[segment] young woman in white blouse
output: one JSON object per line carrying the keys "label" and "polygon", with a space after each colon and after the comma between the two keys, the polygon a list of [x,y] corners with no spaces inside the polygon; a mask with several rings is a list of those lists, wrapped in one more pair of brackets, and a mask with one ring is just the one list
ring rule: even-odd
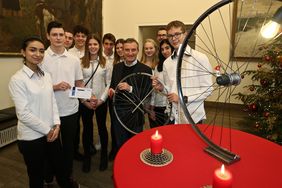
{"label": "young woman in white blouse", "polygon": [[29,180],[29,186],[32,188],[43,188],[44,180],[44,174],[45,170],[44,166],[46,161],[50,164],[55,171],[57,181],[60,187],[71,187],[67,184],[66,175],[63,166],[61,145],[59,139],[58,140],[60,129],[60,119],[53,91],[53,86],[50,75],[46,72],[43,72],[38,66],[43,60],[45,50],[42,40],[35,36],[26,39],[23,42],[21,51],[24,59],[24,63],[23,68],[16,72],[12,77],[9,83],[9,87],[10,93],[15,105],[18,121],[17,129],[18,131],[18,146],[19,150],[23,156],[27,169]]}
{"label": "young woman in white blouse", "polygon": [[94,104],[86,100],[81,102],[80,110],[82,118],[83,126],[83,132],[82,136],[84,152],[85,157],[84,158],[82,170],[85,172],[89,172],[91,168],[91,155],[90,150],[91,142],[93,139],[93,117],[95,112],[96,116],[96,120],[98,127],[98,132],[100,137],[101,147],[101,154],[99,170],[102,171],[106,170],[108,165],[107,149],[108,143],[108,134],[106,126],[107,105],[106,101],[108,96],[108,90],[110,82],[111,76],[111,65],[106,64],[106,60],[102,54],[102,47],[100,37],[94,34],[90,34],[87,39],[86,44],[85,55],[82,59],[82,63],[81,63],[84,80],[86,86],[84,87],[92,88],[92,95],[96,96],[97,102]]}

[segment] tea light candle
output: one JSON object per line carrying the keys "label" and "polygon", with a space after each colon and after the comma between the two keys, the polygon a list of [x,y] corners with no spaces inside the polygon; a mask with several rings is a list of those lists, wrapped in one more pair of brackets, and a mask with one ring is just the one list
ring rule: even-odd
{"label": "tea light candle", "polygon": [[214,173],[213,182],[213,188],[232,188],[232,175],[229,171],[225,169],[224,165],[222,163],[221,169],[216,169]]}
{"label": "tea light candle", "polygon": [[163,140],[162,135],[158,133],[158,130],[156,130],[155,134],[151,136],[150,144],[151,146],[151,153],[154,154],[158,154],[162,153],[163,147]]}

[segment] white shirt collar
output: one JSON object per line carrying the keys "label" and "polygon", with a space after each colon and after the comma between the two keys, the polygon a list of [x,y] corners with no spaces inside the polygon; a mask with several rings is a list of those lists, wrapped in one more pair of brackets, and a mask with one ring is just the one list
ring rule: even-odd
{"label": "white shirt collar", "polygon": [[67,54],[68,52],[65,48],[64,51],[62,54],[58,54],[54,52],[51,48],[52,47],[48,47],[46,51],[50,56],[67,56],[66,52]]}
{"label": "white shirt collar", "polygon": [[137,59],[129,65],[125,62],[127,61],[124,61],[124,65],[128,67],[131,67],[137,64],[138,60],[137,62]]}
{"label": "white shirt collar", "polygon": [[107,56],[103,51],[103,56],[107,59],[114,59],[114,53],[111,54],[113,55]]}

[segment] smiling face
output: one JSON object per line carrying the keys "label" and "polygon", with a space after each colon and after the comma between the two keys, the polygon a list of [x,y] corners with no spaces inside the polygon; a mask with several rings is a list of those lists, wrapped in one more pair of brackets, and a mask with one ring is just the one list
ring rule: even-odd
{"label": "smiling face", "polygon": [[25,62],[27,66],[31,68],[37,66],[38,64],[42,62],[44,55],[44,50],[45,52],[44,46],[41,42],[37,41],[32,41],[27,44],[26,48],[21,50],[22,54],[25,59]]}
{"label": "smiling face", "polygon": [[85,43],[87,38],[86,34],[79,32],[80,33],[76,33],[74,37],[75,47],[79,49],[83,49],[85,47]]}
{"label": "smiling face", "polygon": [[144,45],[144,52],[147,57],[153,57],[155,55],[156,51],[156,49],[153,43],[151,42],[146,42]]}
{"label": "smiling face", "polygon": [[91,55],[97,55],[99,51],[100,47],[99,42],[98,41],[94,39],[90,39],[88,43],[88,45],[89,51]]}
{"label": "smiling face", "polygon": [[124,58],[127,64],[132,64],[137,58],[138,52],[139,52],[138,48],[138,44],[134,42],[129,42],[131,43],[127,42],[129,43],[124,43]]}
{"label": "smiling face", "polygon": [[120,43],[116,44],[116,51],[119,56],[121,57],[125,56],[123,54],[123,43]]}
{"label": "smiling face", "polygon": [[170,44],[164,43],[161,45],[161,52],[164,57],[167,58],[170,56],[171,56],[172,52],[172,50],[170,46],[168,45]]}
{"label": "smiling face", "polygon": [[186,33],[186,32],[181,29],[181,27],[171,27],[167,32],[167,37],[172,46],[176,49],[178,49],[180,45],[181,44],[183,43]]}

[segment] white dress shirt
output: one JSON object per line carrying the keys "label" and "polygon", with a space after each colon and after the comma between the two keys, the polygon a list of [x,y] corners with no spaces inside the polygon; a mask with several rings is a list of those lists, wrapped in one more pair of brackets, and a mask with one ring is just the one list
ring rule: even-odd
{"label": "white dress shirt", "polygon": [[55,97],[54,98],[53,86],[51,78],[49,74],[45,72],[43,76],[39,76],[26,66],[24,65],[22,69],[16,72],[11,78],[9,84],[9,88],[11,96],[15,104],[17,117],[18,119],[18,124],[17,128],[18,134],[17,136],[18,140],[33,140],[41,137],[48,134],[51,128],[55,125],[60,123],[59,115]]}
{"label": "white dress shirt", "polygon": [[[83,80],[83,77],[80,64],[80,60],[75,56],[71,55],[66,49],[63,54],[58,55],[53,52],[50,47],[45,51],[45,54],[42,65],[42,69],[50,74],[52,78],[53,86],[63,81],[68,83],[71,87],[75,87],[75,81],[79,80]],[[62,90],[55,91],[55,95],[57,102],[59,113],[61,117],[71,115],[78,112],[78,105],[79,107],[78,99],[74,98],[70,98],[69,95],[70,90],[68,89],[64,91]]]}
{"label": "white dress shirt", "polygon": [[81,51],[77,48],[74,46],[74,47],[68,50],[68,52],[75,56],[76,56],[81,59],[82,58],[83,58],[85,54],[85,50]]}
{"label": "white dress shirt", "polygon": [[[166,107],[168,105],[166,93],[165,94],[162,92],[153,91],[151,99],[151,104],[152,106],[161,107]],[[164,76],[163,72],[164,71],[160,72],[157,70],[157,66],[156,66],[153,72],[153,75],[157,77],[160,82],[164,82]]]}
{"label": "white dress shirt", "polygon": [[[188,102],[186,105],[189,112],[194,122],[196,123],[201,120],[206,118],[204,106],[204,101],[211,93],[213,89],[211,86],[212,84],[212,75],[206,72],[212,73],[212,69],[208,59],[206,55],[190,48],[190,46],[187,46],[183,57],[181,77],[186,79],[182,79],[182,89],[183,95],[188,97]],[[178,94],[177,85],[176,75],[178,56],[174,58],[167,58],[164,63],[164,80],[166,87],[171,91],[168,93],[174,93]],[[178,104],[174,103],[173,104],[172,112],[175,119],[175,123],[189,123],[185,116],[180,105],[180,100]]]}
{"label": "white dress shirt", "polygon": [[89,79],[96,68],[98,66],[98,68],[94,75],[87,85],[85,86],[88,88],[92,88],[92,94],[96,96],[99,100],[100,99],[105,102],[108,96],[108,90],[110,85],[111,79],[111,68],[109,64],[107,62],[105,66],[106,67],[101,67],[100,63],[99,66],[98,64],[98,60],[93,60],[95,61],[90,61],[90,66],[87,68],[82,68],[83,76],[85,84]]}

